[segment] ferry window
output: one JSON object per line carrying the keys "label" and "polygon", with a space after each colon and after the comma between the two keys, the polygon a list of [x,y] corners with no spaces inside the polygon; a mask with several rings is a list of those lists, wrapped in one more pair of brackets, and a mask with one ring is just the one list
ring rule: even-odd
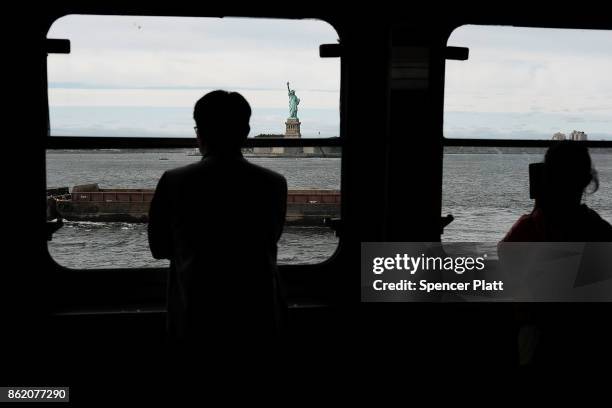
{"label": "ferry window", "polygon": [[[252,110],[250,140],[289,138],[339,140],[340,63],[338,59],[321,59],[318,53],[320,44],[338,42],[338,35],[329,24],[316,20],[68,15],[54,21],[47,38],[65,38],[71,41],[71,54],[49,54],[48,61],[50,140],[68,136],[83,140],[92,137],[194,138],[193,106],[200,97],[215,88],[240,92],[250,103]],[[84,149],[48,149],[47,157],[48,217],[61,216],[65,223],[49,243],[49,253],[61,265],[73,268],[143,267],[166,266],[167,262],[152,259],[148,248],[146,218],[150,197],[163,171],[201,159],[195,148]],[[279,243],[279,263],[317,263],[327,259],[337,250],[338,238],[322,221],[328,217],[340,217],[340,142],[319,146],[251,146],[242,150],[248,160],[281,173],[286,177],[289,187],[287,225]],[[289,120],[288,87],[299,97],[298,124]]]}
{"label": "ferry window", "polygon": [[549,140],[555,135],[559,137],[612,141],[612,75],[612,31],[465,25],[456,29],[449,38],[448,45],[469,47],[468,61],[447,61],[445,78],[444,133],[445,138],[492,139],[532,139]]}
{"label": "ferry window", "polygon": [[495,243],[501,240],[520,216],[531,212],[534,206],[529,193],[529,164],[543,161],[546,148],[544,142],[561,139],[599,143],[602,147],[588,149],[599,176],[600,188],[595,194],[585,194],[583,201],[608,221],[612,221],[612,150],[602,145],[612,141],[612,54],[612,32],[608,31],[467,25],[460,27],[451,34],[448,45],[469,47],[468,61],[446,61],[444,120],[444,153],[442,214],[452,213],[456,219],[443,230],[442,241],[463,241]]}

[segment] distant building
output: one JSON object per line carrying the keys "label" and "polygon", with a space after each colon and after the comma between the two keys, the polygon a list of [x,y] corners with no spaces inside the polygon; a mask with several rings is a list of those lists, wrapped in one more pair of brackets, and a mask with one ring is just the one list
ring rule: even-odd
{"label": "distant building", "polygon": [[552,136],[552,140],[560,140],[558,141],[566,140],[566,135],[564,133],[558,132]]}
{"label": "distant building", "polygon": [[569,136],[569,139],[575,141],[586,141],[587,139],[587,134],[584,132],[575,130],[571,132]]}
{"label": "distant building", "polygon": [[588,136],[585,132],[573,130],[567,137],[564,133],[559,132],[555,133],[552,137],[552,140],[556,140],[561,141],[565,140],[580,141],[584,141],[588,140]]}

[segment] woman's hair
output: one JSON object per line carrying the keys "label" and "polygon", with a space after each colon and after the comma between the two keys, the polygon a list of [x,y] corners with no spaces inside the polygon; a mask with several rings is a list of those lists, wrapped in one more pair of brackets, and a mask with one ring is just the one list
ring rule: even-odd
{"label": "woman's hair", "polygon": [[575,195],[582,196],[588,186],[592,184],[591,194],[598,190],[599,184],[597,173],[592,164],[592,161],[587,147],[572,141],[560,141],[550,146],[545,155],[544,163],[545,169],[545,182],[548,188],[556,195]]}

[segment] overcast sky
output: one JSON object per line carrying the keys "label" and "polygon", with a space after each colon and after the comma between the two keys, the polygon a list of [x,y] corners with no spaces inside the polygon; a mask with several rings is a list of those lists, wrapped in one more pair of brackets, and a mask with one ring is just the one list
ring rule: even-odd
{"label": "overcast sky", "polygon": [[583,130],[593,139],[607,138],[612,140],[612,31],[547,29],[491,26],[463,26],[454,31],[449,40],[449,45],[470,47],[469,61],[448,61],[446,71],[445,100],[445,135],[452,137],[492,137],[549,138],[558,131],[568,134],[573,130]]}
{"label": "overcast sky", "polygon": [[[321,59],[318,54],[319,44],[338,42],[337,33],[329,24],[315,20],[289,20],[218,18],[180,18],[113,16],[87,16],[71,15],[57,20],[49,30],[48,38],[67,38],[71,40],[71,55],[50,55],[48,65],[52,134],[86,134],[137,135],[192,136],[191,112],[195,101],[208,91],[219,88],[241,92],[253,106],[252,136],[258,133],[284,133],[284,122],[288,114],[287,80],[301,100],[298,110],[305,136],[337,136],[339,127],[339,59]],[[154,115],[147,116],[144,108],[153,108]]]}
{"label": "overcast sky", "polygon": [[[118,16],[65,16],[54,23],[47,37],[71,39],[71,55],[50,55],[48,63],[52,134],[80,135],[169,136],[192,136],[191,110],[195,101],[209,90],[220,88],[242,92],[253,107],[251,136],[261,133],[283,133],[287,110],[286,82],[290,81],[301,100],[299,113],[304,136],[337,136],[339,125],[339,59],[319,59],[318,45],[337,41],[337,34],[331,26],[321,21],[219,18],[173,18]],[[612,32],[601,31],[463,26],[450,35],[449,45],[470,47],[469,61],[447,61],[444,129],[446,137],[525,138],[549,138],[556,132],[584,131],[593,139],[612,138]]]}

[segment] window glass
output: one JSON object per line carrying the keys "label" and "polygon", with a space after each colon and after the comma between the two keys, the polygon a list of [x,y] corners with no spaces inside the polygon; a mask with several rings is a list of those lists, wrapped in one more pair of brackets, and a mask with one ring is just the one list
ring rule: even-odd
{"label": "window glass", "polygon": [[[148,202],[160,176],[166,170],[194,162],[201,158],[190,149],[167,149],[163,150],[56,150],[47,152],[47,173],[48,193],[55,194],[55,204],[65,220],[62,228],[54,234],[48,248],[52,257],[63,266],[74,268],[130,267],[149,267],[166,266],[167,262],[153,259],[149,251],[146,223],[136,221],[148,211]],[[325,216],[340,217],[340,156],[338,147],[315,148],[318,152],[299,157],[281,154],[244,153],[248,160],[283,174],[287,179],[290,195],[288,206],[287,223],[279,243],[278,263],[316,263],[328,259],[336,249],[339,240],[332,231],[322,223]],[[83,193],[84,198],[95,202],[79,201],[74,189],[78,185],[85,186],[81,190],[119,192],[119,195],[99,193]],[[58,187],[67,189],[70,195],[64,197],[65,191],[57,191]],[[142,194],[141,189],[150,190]],[[128,204],[120,200],[131,200]]]}
{"label": "window glass", "polygon": [[54,21],[47,38],[65,38],[71,41],[71,54],[50,54],[48,58],[48,77],[51,135],[66,136],[192,137],[194,132],[191,116],[194,102],[207,92],[216,89],[224,89],[240,92],[250,103],[253,111],[250,137],[265,134],[284,134],[288,108],[287,81],[300,99],[298,108],[302,137],[337,137],[339,126],[339,59],[319,58],[318,49],[320,44],[338,42],[338,36],[332,26],[319,20],[299,20],[118,16],[69,15]]}
{"label": "window glass", "polygon": [[[597,140],[612,141],[612,55],[612,31],[465,25],[458,28],[451,34],[447,45],[469,47],[468,61],[447,61],[445,82],[444,133],[445,138],[539,140]],[[442,214],[454,214],[455,220],[444,229],[443,241],[492,243],[491,254],[495,246],[522,215],[530,213],[535,206],[529,191],[529,164],[543,161],[546,148],[506,147],[445,146]],[[608,221],[612,221],[612,149],[591,148],[590,153],[599,178],[599,191],[583,195],[583,202]]]}
{"label": "window glass", "polygon": [[[49,32],[48,38],[65,38],[71,40],[71,54],[49,55],[48,69],[51,136],[194,137],[193,104],[206,93],[218,88],[241,92],[252,105],[250,138],[282,137],[339,137],[339,59],[319,59],[318,45],[337,41],[337,34],[329,24],[320,21],[223,18],[190,18],[70,15],[56,21]],[[101,150],[48,150],[47,157],[48,217],[61,216],[66,222],[49,243],[50,254],[62,265],[73,268],[131,267],[165,266],[168,262],[153,260],[148,249],[146,215],[152,191],[165,170],[188,164],[202,158],[195,149],[105,149]],[[243,150],[248,160],[281,173],[286,177],[289,187],[287,225],[279,243],[279,263],[317,263],[329,258],[337,248],[338,238],[322,221],[326,217],[340,214],[340,147],[256,147]],[[297,115],[300,124],[288,123],[290,114],[287,81],[299,100]]]}
{"label": "window glass", "polygon": [[465,25],[456,29],[449,38],[447,45],[469,47],[468,61],[446,61],[444,121],[444,137],[451,138],[496,139],[540,139],[549,140],[553,138],[600,140],[612,141],[612,75],[612,31]]}

